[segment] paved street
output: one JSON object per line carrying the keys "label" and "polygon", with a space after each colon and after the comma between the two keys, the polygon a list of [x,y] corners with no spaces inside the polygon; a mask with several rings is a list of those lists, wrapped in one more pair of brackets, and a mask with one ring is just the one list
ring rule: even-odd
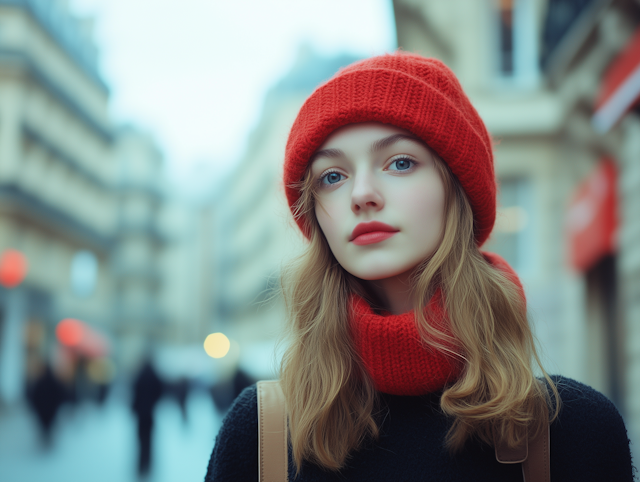
{"label": "paved street", "polygon": [[[121,397],[115,394],[102,406],[87,402],[74,407],[66,407],[60,414],[54,435],[54,445],[48,452],[41,448],[38,437],[38,428],[32,415],[25,405],[9,411],[0,412],[0,482],[132,482],[138,480],[136,473],[137,441],[133,415]],[[188,423],[184,424],[178,405],[171,399],[163,399],[157,407],[152,470],[148,482],[172,482],[203,481],[206,466],[221,419],[206,392],[192,391],[187,402]]]}

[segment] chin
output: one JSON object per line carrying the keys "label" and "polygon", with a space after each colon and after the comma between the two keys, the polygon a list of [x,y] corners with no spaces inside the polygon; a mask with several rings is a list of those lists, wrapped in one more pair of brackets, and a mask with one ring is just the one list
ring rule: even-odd
{"label": "chin", "polygon": [[398,269],[397,267],[386,269],[383,267],[377,266],[376,269],[363,269],[359,270],[357,269],[351,270],[347,269],[348,272],[354,276],[362,280],[369,281],[374,281],[386,279],[395,277],[404,273],[411,269],[410,267],[406,269]]}

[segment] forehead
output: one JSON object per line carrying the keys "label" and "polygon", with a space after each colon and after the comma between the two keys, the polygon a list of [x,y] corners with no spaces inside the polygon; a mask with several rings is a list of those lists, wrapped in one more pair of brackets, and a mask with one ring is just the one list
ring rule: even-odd
{"label": "forehead", "polygon": [[372,143],[381,138],[396,134],[404,134],[411,137],[415,136],[407,130],[391,125],[375,122],[367,122],[365,123],[351,124],[341,127],[330,134],[319,148],[318,151],[326,149],[364,146],[369,147]]}

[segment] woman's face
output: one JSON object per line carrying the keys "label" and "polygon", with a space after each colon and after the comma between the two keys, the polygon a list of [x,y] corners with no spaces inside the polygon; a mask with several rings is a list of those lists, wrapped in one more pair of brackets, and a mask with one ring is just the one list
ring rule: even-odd
{"label": "woman's face", "polygon": [[312,158],[311,173],[317,192],[315,213],[320,226],[336,259],[346,271],[363,280],[382,280],[408,273],[435,251],[442,236],[445,196],[444,186],[431,151],[411,133],[400,128],[380,123],[362,123],[345,126],[332,133]]}

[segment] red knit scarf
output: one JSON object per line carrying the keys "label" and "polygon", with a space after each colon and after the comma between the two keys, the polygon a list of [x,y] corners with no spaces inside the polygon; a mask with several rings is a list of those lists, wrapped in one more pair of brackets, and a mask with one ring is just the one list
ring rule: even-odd
{"label": "red knit scarf", "polygon": [[[413,311],[398,315],[393,315],[388,313],[376,314],[367,302],[355,294],[351,300],[352,316],[351,327],[356,349],[362,360],[378,391],[396,395],[421,395],[437,391],[458,377],[462,364],[445,353],[426,346],[422,340],[417,328]],[[429,320],[442,331],[449,332],[444,323],[443,310],[440,302],[441,296],[435,295],[431,302]]]}
{"label": "red knit scarf", "polygon": [[[351,297],[351,330],[356,349],[374,383],[377,390],[385,393],[397,395],[421,395],[434,392],[455,381],[461,372],[463,365],[459,359],[427,346],[422,340],[417,328],[413,311],[398,315],[393,315],[388,313],[376,314],[367,302],[356,294]],[[451,335],[444,311],[442,296],[438,292],[430,302],[427,320],[435,327],[447,334]],[[486,260],[500,270],[517,284],[524,295],[521,284],[512,268],[500,257],[492,253],[483,253]]]}

